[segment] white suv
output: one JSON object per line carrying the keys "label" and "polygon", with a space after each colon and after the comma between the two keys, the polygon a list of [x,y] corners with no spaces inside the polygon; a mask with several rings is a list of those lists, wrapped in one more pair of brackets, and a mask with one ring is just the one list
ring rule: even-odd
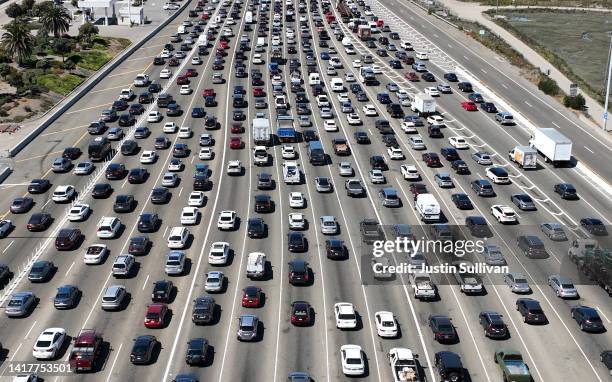
{"label": "white suv", "polygon": [[102,217],[97,226],[97,237],[103,239],[110,239],[115,237],[120,229],[121,225],[120,219],[116,217]]}

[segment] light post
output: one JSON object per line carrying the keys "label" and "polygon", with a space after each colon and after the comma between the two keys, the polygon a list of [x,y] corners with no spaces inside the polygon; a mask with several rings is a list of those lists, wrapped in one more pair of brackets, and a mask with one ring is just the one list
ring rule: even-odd
{"label": "light post", "polygon": [[608,132],[607,127],[608,114],[609,100],[611,83],[612,71],[612,32],[608,32],[610,39],[608,59],[608,68],[607,83],[605,93],[604,111],[603,116],[603,130]]}

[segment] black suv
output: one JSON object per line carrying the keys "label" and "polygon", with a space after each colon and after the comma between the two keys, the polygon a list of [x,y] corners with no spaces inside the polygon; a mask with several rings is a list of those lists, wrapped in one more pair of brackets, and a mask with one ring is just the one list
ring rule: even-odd
{"label": "black suv", "polygon": [[135,200],[133,195],[127,195],[124,194],[120,195],[116,195],[115,202],[113,206],[113,211],[119,213],[125,213],[132,212],[135,206]]}
{"label": "black suv", "polygon": [[434,361],[435,367],[437,371],[440,376],[442,381],[446,381],[461,382],[465,380],[465,374],[463,366],[460,358],[456,353],[447,351],[436,352]]}
{"label": "black suv", "polygon": [[266,226],[262,218],[249,218],[247,224],[247,233],[250,238],[262,238],[266,236]]}
{"label": "black suv", "polygon": [[163,187],[157,187],[152,190],[150,198],[151,203],[156,204],[164,204],[168,202],[170,198],[170,192],[167,188]]}
{"label": "black suv", "polygon": [[94,185],[92,192],[92,198],[97,199],[103,199],[109,197],[112,192],[112,187],[107,183],[99,183]]}
{"label": "black suv", "polygon": [[330,239],[325,241],[326,252],[327,258],[332,259],[343,259],[347,256],[346,248],[343,241],[338,239]]}
{"label": "black suv", "polygon": [[517,238],[517,245],[526,257],[538,259],[543,258],[548,258],[548,254],[546,250],[543,242],[537,236],[529,235],[522,235]]}
{"label": "black suv", "polygon": [[157,228],[159,224],[159,218],[157,214],[153,213],[144,213],[139,217],[138,224],[138,231],[142,233],[147,233],[154,232]]}
{"label": "black suv", "polygon": [[306,238],[302,233],[298,232],[290,232],[287,234],[287,238],[288,250],[291,252],[303,252],[307,250]]}
{"label": "black suv", "polygon": [[59,231],[55,241],[55,246],[57,250],[70,250],[75,248],[78,244],[82,235],[80,230],[75,228],[64,228]]}
{"label": "black suv", "polygon": [[479,314],[479,322],[483,329],[486,337],[497,339],[502,339],[507,338],[508,334],[507,327],[499,313],[490,311],[484,311]]}
{"label": "black suv", "polygon": [[209,350],[209,344],[207,339],[201,338],[193,338],[188,341],[186,353],[185,360],[188,365],[202,365],[206,363],[207,359],[207,354]]}
{"label": "black suv", "polygon": [[308,263],[303,260],[297,259],[288,263],[289,267],[288,271],[289,283],[293,285],[306,285],[309,281],[309,276]]}
{"label": "black suv", "polygon": [[154,283],[153,289],[151,297],[154,302],[168,302],[172,293],[174,287],[172,281],[168,280],[161,280]]}
{"label": "black suv", "polygon": [[254,205],[255,212],[261,212],[259,213],[268,212],[272,212],[273,210],[273,204],[270,196],[265,194],[261,194],[254,197],[255,201],[255,207]]}

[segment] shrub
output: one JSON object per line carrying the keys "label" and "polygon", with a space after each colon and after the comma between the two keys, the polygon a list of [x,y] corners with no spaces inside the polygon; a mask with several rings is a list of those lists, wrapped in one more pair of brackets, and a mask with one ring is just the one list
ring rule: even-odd
{"label": "shrub", "polygon": [[559,94],[560,93],[560,89],[557,83],[554,79],[548,77],[544,77],[539,81],[538,86],[538,88],[543,92],[548,95],[555,96]]}
{"label": "shrub", "polygon": [[583,98],[582,94],[579,94],[575,97],[565,96],[563,101],[565,106],[576,110],[583,110],[585,106],[586,102],[584,96]]}
{"label": "shrub", "polygon": [[32,111],[31,107],[29,106],[25,106],[24,109],[26,112],[31,113]]}

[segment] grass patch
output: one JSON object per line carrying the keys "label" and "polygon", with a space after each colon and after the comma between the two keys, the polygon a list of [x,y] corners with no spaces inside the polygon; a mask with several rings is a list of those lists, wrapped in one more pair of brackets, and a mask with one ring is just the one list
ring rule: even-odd
{"label": "grass patch", "polygon": [[69,57],[69,59],[75,62],[77,66],[87,70],[96,71],[98,70],[109,61],[112,59],[112,56],[104,52],[100,51],[83,51]]}
{"label": "grass patch", "polygon": [[591,7],[612,8],[612,0],[513,0],[459,0],[466,2],[477,2],[486,5],[495,6],[499,4],[499,6],[547,6],[582,7]]}
{"label": "grass patch", "polygon": [[66,95],[82,83],[84,79],[78,76],[70,74],[66,74],[61,76],[51,74],[47,74],[38,77],[37,80],[38,84],[47,88],[51,91],[55,92],[59,94]]}

